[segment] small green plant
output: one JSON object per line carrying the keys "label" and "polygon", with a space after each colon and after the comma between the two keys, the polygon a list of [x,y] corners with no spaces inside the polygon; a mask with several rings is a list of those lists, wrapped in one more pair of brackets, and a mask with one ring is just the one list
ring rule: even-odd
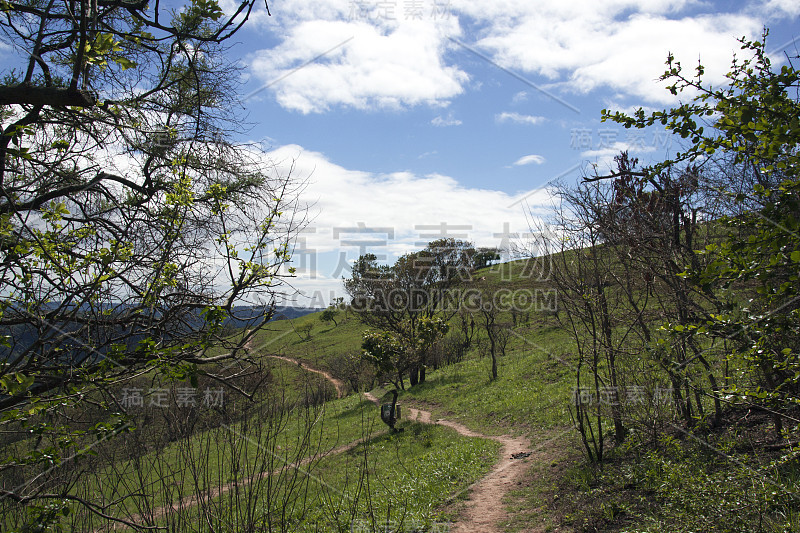
{"label": "small green plant", "polygon": [[307,321],[306,323],[296,326],[296,330],[303,340],[311,340],[311,333],[313,329],[313,323]]}

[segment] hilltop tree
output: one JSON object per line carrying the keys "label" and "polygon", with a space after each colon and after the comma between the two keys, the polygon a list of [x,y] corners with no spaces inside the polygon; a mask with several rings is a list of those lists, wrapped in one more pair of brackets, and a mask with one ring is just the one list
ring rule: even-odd
{"label": "hilltop tree", "polygon": [[[365,254],[354,263],[351,279],[344,280],[345,289],[350,296],[352,308],[365,324],[393,334],[406,346],[414,344],[420,335],[419,327],[422,320],[440,316],[446,321],[458,312],[459,304],[458,296],[452,289],[471,276],[474,249],[470,243],[452,238],[445,238],[430,242],[423,250],[402,256],[392,265],[378,265],[375,254]],[[425,381],[426,371],[426,351],[414,350],[416,359],[406,366],[412,386]]]}
{"label": "hilltop tree", "polygon": [[472,258],[474,269],[477,270],[487,267],[494,261],[500,260],[501,258],[500,254],[497,248],[482,247],[477,249]]}
{"label": "hilltop tree", "polygon": [[369,332],[364,335],[362,346],[362,352],[365,359],[374,365],[378,373],[387,377],[399,388],[405,389],[404,382],[404,375],[411,369],[418,364],[423,354],[427,352],[434,343],[446,334],[449,329],[447,322],[437,317],[433,318],[423,317],[418,322],[412,331],[406,322],[408,329],[401,331]]}
{"label": "hilltop tree", "polygon": [[[248,18],[256,3],[245,0],[227,17],[215,0],[193,0],[182,7],[128,0],[49,0],[42,2],[2,1],[0,29],[13,48],[18,67],[4,73],[0,88],[0,323],[5,342],[0,369],[0,410],[5,424],[28,423],[58,443],[30,454],[3,459],[0,469],[55,465],[84,443],[80,433],[43,421],[89,398],[108,410],[110,418],[89,431],[105,438],[127,427],[109,386],[152,371],[194,382],[206,363],[242,357],[244,345],[270,316],[283,265],[288,261],[291,239],[303,221],[295,197],[298,184],[289,176],[275,176],[256,146],[238,146],[228,139],[238,126],[232,116],[239,73],[223,59],[224,45]],[[15,501],[35,509],[39,499],[71,499],[69,487],[51,487],[45,482],[33,488],[26,484],[3,493],[4,502]],[[229,323],[250,324],[231,337]]]}
{"label": "hilltop tree", "polygon": [[336,321],[336,316],[338,313],[338,308],[332,305],[321,312],[320,316],[320,320],[324,322],[333,322],[335,327],[339,325]]}

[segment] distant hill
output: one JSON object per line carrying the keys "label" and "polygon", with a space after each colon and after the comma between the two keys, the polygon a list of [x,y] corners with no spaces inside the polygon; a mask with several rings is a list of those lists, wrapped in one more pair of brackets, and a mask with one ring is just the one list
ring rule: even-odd
{"label": "distant hill", "polygon": [[288,306],[276,306],[275,313],[273,320],[281,320],[298,318],[313,313],[324,310],[321,308],[312,308]]}
{"label": "distant hill", "polygon": [[[38,340],[46,344],[54,342],[60,343],[63,354],[77,361],[83,361],[92,353],[102,357],[114,337],[122,337],[126,343],[132,347],[145,337],[145,333],[138,334],[134,331],[129,331],[121,325],[107,331],[105,336],[90,343],[96,348],[86,351],[83,337],[84,333],[80,333],[77,325],[70,321],[56,322],[37,328],[32,324],[22,324],[0,327],[0,334],[9,339],[11,346],[0,345],[0,361],[4,361],[26,351]],[[236,328],[251,328],[261,324],[261,318],[265,310],[263,306],[235,306],[232,311],[232,316],[224,321],[224,325]],[[180,336],[182,328],[184,334],[202,328],[205,323],[200,310],[194,310],[188,315],[182,315],[176,323],[176,330],[171,334]],[[322,310],[318,308],[312,308],[289,306],[276,306],[272,321],[298,318]],[[123,313],[128,307],[124,303],[114,309]],[[45,304],[44,308],[56,308],[56,303]],[[64,335],[74,331],[74,337],[64,338]]]}

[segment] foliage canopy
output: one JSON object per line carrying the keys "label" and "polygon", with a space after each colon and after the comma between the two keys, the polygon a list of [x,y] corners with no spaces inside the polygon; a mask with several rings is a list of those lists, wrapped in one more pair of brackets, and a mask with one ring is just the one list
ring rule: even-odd
{"label": "foliage canopy", "polygon": [[[12,44],[18,67],[5,73],[0,84],[0,329],[4,344],[0,358],[0,415],[6,428],[31,427],[40,434],[60,436],[46,447],[3,459],[0,469],[51,467],[81,452],[89,434],[101,439],[127,428],[123,410],[113,393],[126,380],[153,372],[194,383],[201,372],[223,381],[244,370],[241,363],[215,373],[203,369],[209,363],[242,359],[246,343],[271,314],[294,234],[304,222],[296,198],[300,185],[290,176],[277,174],[256,146],[238,145],[231,139],[240,127],[231,111],[236,109],[237,70],[223,58],[226,43],[245,22],[257,4],[248,0],[235,5],[233,15],[225,15],[216,0],[192,0],[183,6],[133,0],[1,0],[0,32]],[[46,422],[89,399],[108,410],[108,419],[85,431]],[[27,505],[42,499],[70,499],[69,487],[50,487],[46,482],[5,491],[3,497]]]}

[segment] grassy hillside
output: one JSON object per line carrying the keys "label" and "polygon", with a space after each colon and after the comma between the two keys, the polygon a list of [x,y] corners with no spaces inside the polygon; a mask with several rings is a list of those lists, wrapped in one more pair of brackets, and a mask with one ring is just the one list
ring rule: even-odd
{"label": "grassy hillside", "polygon": [[[573,384],[573,365],[569,338],[559,326],[552,312],[540,308],[549,306],[554,295],[548,293],[550,286],[543,280],[548,266],[539,261],[517,261],[476,272],[474,283],[487,287],[491,291],[528,289],[532,295],[539,289],[539,303],[524,317],[520,316],[506,349],[506,355],[499,359],[499,377],[491,381],[490,358],[486,355],[485,332],[477,328],[475,342],[463,361],[434,370],[430,369],[425,383],[401,392],[400,405],[427,409],[434,417],[456,422],[488,435],[521,435],[531,440],[546,460],[545,476],[528,474],[522,487],[510,495],[509,508],[519,511],[509,525],[511,530],[524,529],[535,524],[552,522],[542,511],[528,517],[523,510],[531,501],[551,497],[556,485],[555,469],[550,472],[550,465],[575,459],[577,446],[570,428],[569,406]],[[343,355],[360,353],[362,335],[366,328],[352,315],[339,314],[337,326],[320,322],[318,313],[273,326],[259,336],[261,353],[287,355],[320,367],[334,370]],[[391,387],[383,385],[371,391],[382,398]],[[299,332],[308,324],[314,325],[309,339]],[[504,313],[500,320],[511,323],[511,313]],[[542,464],[534,463],[533,470],[540,468]]]}
{"label": "grassy hillside", "polygon": [[[498,379],[492,380],[485,331],[477,324],[473,342],[460,361],[429,368],[426,382],[399,392],[404,416],[393,434],[379,419],[378,408],[362,394],[352,392],[337,401],[333,384],[310,369],[328,370],[344,378],[351,372],[342,365],[361,364],[358,383],[379,385],[359,358],[365,327],[353,313],[338,312],[337,324],[321,322],[319,313],[269,323],[249,346],[269,378],[253,400],[203,415],[209,423],[158,446],[152,446],[153,431],[146,416],[186,419],[197,415],[190,411],[153,412],[139,419],[143,428],[117,440],[114,447],[97,446],[97,457],[76,460],[74,468],[95,472],[83,479],[79,494],[103,507],[104,512],[131,521],[186,531],[274,530],[279,531],[433,531],[450,523],[468,520],[478,482],[503,461],[515,474],[513,486],[493,505],[504,512],[500,526],[507,531],[690,531],[694,528],[733,531],[724,521],[708,522],[711,512],[736,513],[735,498],[756,505],[745,489],[753,484],[739,483],[723,498],[711,487],[743,472],[731,470],[729,460],[714,449],[735,453],[737,434],[752,439],[760,424],[739,426],[736,433],[719,429],[694,446],[678,432],[654,449],[615,447],[602,467],[585,462],[571,416],[576,367],[575,343],[549,308],[553,301],[545,278],[546,262],[513,262],[478,272],[471,286],[494,292],[506,290],[539,295],[538,304],[522,314],[502,313],[498,320],[511,329],[508,345],[498,360]],[[514,436],[528,443],[519,461],[502,455],[499,441],[463,434],[409,417],[411,407],[426,410],[434,421],[453,422],[485,436]],[[106,521],[90,515],[79,505],[68,505],[73,512],[64,520],[76,530],[98,530]],[[370,392],[380,399],[387,400],[390,387],[383,383]],[[21,516],[4,516],[3,530],[13,531]],[[782,470],[786,485],[796,484],[800,474]],[[448,335],[460,335],[457,315]],[[272,354],[295,359],[299,364],[276,359]],[[15,444],[31,447],[34,438]]]}
{"label": "grassy hillside", "polygon": [[[361,336],[366,329],[352,312],[340,311],[336,318],[338,326],[331,322],[322,322],[320,318],[321,312],[312,313],[299,318],[270,322],[262,329],[251,343],[252,350],[256,353],[270,355],[281,355],[307,362],[319,368],[336,370],[336,361],[339,357],[349,354],[359,354],[361,350]],[[310,325],[311,329],[307,335],[303,330]]]}
{"label": "grassy hillside", "polygon": [[[492,382],[483,331],[477,334],[476,343],[461,362],[429,371],[426,382],[401,392],[400,404],[428,409],[437,418],[452,420],[489,435],[514,434],[529,437],[539,458],[529,466],[522,484],[507,496],[506,503],[512,513],[505,525],[509,531],[525,531],[538,528],[565,531],[693,531],[699,529],[719,531],[759,530],[764,531],[800,531],[800,518],[787,499],[800,479],[800,468],[786,466],[786,448],[758,435],[768,431],[769,416],[731,410],[714,430],[688,431],[665,416],[667,430],[650,428],[652,434],[662,434],[652,448],[641,448],[641,436],[616,449],[609,435],[609,455],[602,466],[586,463],[570,415],[577,360],[573,341],[547,306],[555,295],[548,293],[550,286],[545,280],[549,264],[542,262],[515,262],[478,272],[473,282],[493,290],[528,291],[541,297],[539,310],[524,317],[512,317],[506,312],[500,320],[516,323],[505,356],[499,359],[499,378]],[[309,340],[287,343],[283,349],[321,365],[334,368],[343,351],[358,352],[363,327],[353,319],[337,327],[319,327]],[[651,372],[642,357],[624,368],[623,382],[638,384],[641,372]],[[655,306],[644,311],[654,330],[660,326],[665,312]],[[771,463],[781,464],[773,503],[767,500],[776,473],[766,470]],[[714,517],[724,514],[733,517],[742,501],[750,510],[726,521]],[[620,309],[630,313],[627,303],[619,295],[613,295]],[[624,336],[627,323],[614,324],[614,335]],[[610,420],[603,420],[606,433],[613,436]],[[385,386],[372,391],[379,397],[390,390]],[[706,396],[702,403],[711,411],[713,401]],[[649,431],[628,420],[635,431]],[[716,370],[732,372],[732,366]]]}
{"label": "grassy hillside", "polygon": [[[264,527],[274,513],[281,514],[279,530],[300,531],[338,531],[354,522],[379,520],[428,525],[453,519],[447,510],[452,499],[463,497],[466,488],[485,473],[497,457],[498,444],[485,439],[461,437],[450,429],[404,421],[400,433],[392,434],[375,418],[375,406],[355,395],[307,410],[296,409],[281,417],[266,406],[247,420],[198,434],[132,460],[119,461],[93,475],[84,492],[96,502],[113,502],[119,494],[132,491],[138,494],[106,507],[108,513],[138,521],[195,531],[218,531],[232,526],[234,530]],[[85,516],[83,527],[96,527],[97,522]],[[219,519],[207,521],[209,510]],[[198,493],[206,496],[198,501],[192,497]]]}
{"label": "grassy hillside", "polygon": [[489,358],[472,358],[432,373],[424,383],[406,391],[402,398],[424,405],[440,417],[456,420],[472,428],[493,434],[504,433],[526,433],[536,429],[548,429],[568,423],[567,409],[571,388],[570,369],[564,358],[569,356],[559,348],[563,336],[558,330],[552,329],[529,338],[520,339],[500,361],[498,380],[490,381]]}

